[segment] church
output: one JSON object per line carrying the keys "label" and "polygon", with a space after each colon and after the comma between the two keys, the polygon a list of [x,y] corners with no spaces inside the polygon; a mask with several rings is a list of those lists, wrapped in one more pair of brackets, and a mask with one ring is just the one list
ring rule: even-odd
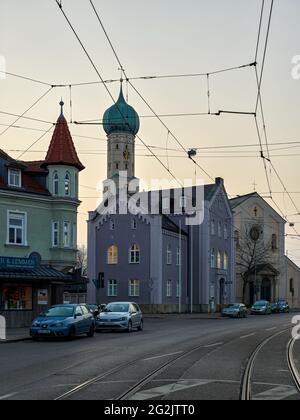
{"label": "church", "polygon": [[104,183],[104,200],[96,210],[89,213],[88,228],[88,302],[100,304],[119,301],[134,301],[140,304],[145,313],[206,312],[214,312],[224,305],[235,300],[235,271],[233,231],[233,215],[222,177],[218,178],[212,184],[187,188],[171,188],[145,192],[139,192],[139,182],[135,172],[135,140],[140,128],[140,119],[136,110],[125,101],[121,85],[121,90],[117,102],[104,113],[103,126],[107,136],[107,179]]}

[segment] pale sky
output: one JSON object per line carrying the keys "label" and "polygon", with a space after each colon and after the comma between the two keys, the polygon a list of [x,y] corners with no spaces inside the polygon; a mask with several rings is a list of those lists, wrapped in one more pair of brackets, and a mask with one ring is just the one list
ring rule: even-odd
{"label": "pale sky", "polygon": [[[254,60],[261,4],[261,0],[150,0],[111,1],[93,0],[129,77],[172,74],[203,73],[250,63]],[[54,0],[0,0],[0,55],[5,57],[7,71],[54,84],[65,84],[98,81],[98,77],[85,56]],[[292,194],[296,204],[300,207],[300,188],[298,184],[300,153],[300,146],[276,146],[271,143],[300,142],[300,81],[292,79],[292,58],[300,53],[300,0],[275,0],[274,11],[262,90],[272,160],[289,191],[299,194]],[[258,144],[253,116],[224,115],[219,117],[205,116],[164,118],[167,125],[187,148],[217,146]],[[228,192],[233,195],[252,192],[255,180],[259,193],[266,193],[268,189],[258,147],[241,149],[205,150],[198,152],[198,161],[213,177],[220,176],[224,178]],[[94,189],[98,182],[106,178],[105,134],[101,126],[74,126],[70,126],[80,158],[86,167],[80,178],[80,196],[82,201],[79,217],[79,243],[86,243],[86,213],[96,207],[98,192]],[[205,78],[192,78],[145,80],[132,82],[159,114],[207,112],[207,91]],[[116,79],[120,77],[118,65],[88,0],[62,0],[63,6],[87,48],[104,79]],[[213,113],[221,109],[254,112],[257,91],[253,67],[211,77],[211,104]],[[11,77],[1,81],[0,110],[20,115],[36,101],[48,88],[42,85]],[[98,85],[73,88],[73,121],[100,119],[112,102],[103,86]],[[66,118],[70,118],[68,88],[56,88],[25,116],[55,122],[59,112],[59,98],[64,97]],[[38,131],[13,128],[0,137],[0,147],[16,158],[21,154],[10,150],[25,150],[43,133]],[[147,144],[166,148],[167,132],[155,118],[142,118],[140,135]],[[136,176],[148,180],[153,176],[167,178],[168,174],[152,157],[136,156]],[[294,216],[296,209],[283,191],[276,177],[272,173],[272,188],[275,200],[300,232],[300,216]],[[195,168],[186,158],[171,157],[170,168],[178,179],[193,178]],[[48,134],[24,156],[23,160],[36,160],[44,158],[50,139]],[[129,101],[140,115],[152,115],[149,110],[129,87]],[[287,238],[287,249],[293,260],[300,264],[300,239]],[[37,130],[47,130],[51,125],[23,119],[17,125]],[[15,118],[0,114],[0,134]],[[107,85],[114,96],[118,95],[119,83]],[[264,40],[270,0],[267,0],[263,31]],[[137,155],[144,155],[149,153],[137,143]],[[168,145],[172,149],[178,149],[178,145],[171,138]],[[156,151],[166,164],[165,150]],[[184,155],[178,151],[170,152],[171,156]],[[287,233],[294,234],[293,230],[287,227]],[[198,169],[198,178],[204,175]]]}

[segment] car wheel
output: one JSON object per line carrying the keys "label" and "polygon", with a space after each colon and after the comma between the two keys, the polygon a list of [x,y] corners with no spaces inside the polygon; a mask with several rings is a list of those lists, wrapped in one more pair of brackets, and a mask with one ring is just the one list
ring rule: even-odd
{"label": "car wheel", "polygon": [[138,326],[138,331],[143,331],[143,321],[142,319],[139,327]]}
{"label": "car wheel", "polygon": [[69,340],[71,340],[75,339],[76,335],[76,329],[73,325],[70,329],[69,334]]}
{"label": "car wheel", "polygon": [[129,333],[131,333],[133,329],[133,326],[132,321],[129,321],[127,331]]}
{"label": "car wheel", "polygon": [[93,338],[95,334],[95,327],[92,325],[90,328],[90,330],[87,334],[87,335],[89,338]]}

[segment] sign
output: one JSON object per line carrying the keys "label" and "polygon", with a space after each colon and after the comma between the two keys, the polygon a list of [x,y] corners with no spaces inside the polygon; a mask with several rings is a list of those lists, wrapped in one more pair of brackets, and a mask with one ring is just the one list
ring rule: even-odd
{"label": "sign", "polygon": [[4,257],[0,257],[0,269],[25,269],[32,270],[36,268],[37,264],[37,263],[36,259],[30,258],[24,258]]}
{"label": "sign", "polygon": [[38,305],[48,305],[48,290],[46,289],[39,289],[38,292]]}

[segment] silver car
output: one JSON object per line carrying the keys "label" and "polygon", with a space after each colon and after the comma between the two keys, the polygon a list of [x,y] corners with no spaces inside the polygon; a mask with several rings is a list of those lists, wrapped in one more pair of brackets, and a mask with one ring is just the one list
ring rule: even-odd
{"label": "silver car", "polygon": [[223,317],[242,318],[247,318],[248,314],[248,312],[246,307],[244,304],[236,303],[235,304],[231,304],[227,306],[227,307],[223,309],[222,314]]}
{"label": "silver car", "polygon": [[142,312],[138,304],[131,302],[120,302],[116,303],[111,303],[106,306],[104,310],[100,313],[96,319],[96,331],[109,330],[115,330],[131,332],[133,329],[137,329],[138,331],[142,331],[144,325]]}

